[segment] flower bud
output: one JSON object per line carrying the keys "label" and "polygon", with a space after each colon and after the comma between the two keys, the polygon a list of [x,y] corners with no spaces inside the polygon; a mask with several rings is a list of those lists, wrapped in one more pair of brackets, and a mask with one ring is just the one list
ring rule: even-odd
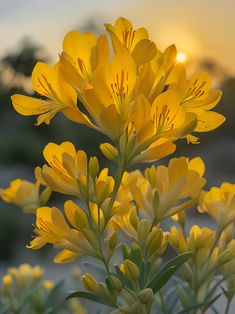
{"label": "flower bud", "polygon": [[9,274],[5,275],[2,279],[2,281],[3,287],[9,287],[12,283],[12,276]]}
{"label": "flower bud", "polygon": [[125,244],[123,244],[122,247],[122,252],[124,259],[128,259],[131,253],[129,247]]}
{"label": "flower bud", "polygon": [[50,290],[54,288],[55,285],[54,285],[53,281],[49,280],[44,280],[42,284],[43,284],[43,286],[46,290]]}
{"label": "flower bud", "polygon": [[142,219],[139,223],[137,229],[138,239],[141,247],[145,247],[146,245],[147,237],[150,229],[150,225],[148,221],[146,219]]}
{"label": "flower bud", "polygon": [[35,280],[40,280],[42,277],[44,273],[40,266],[35,266],[32,270],[32,275]]}
{"label": "flower bud", "polygon": [[137,229],[138,223],[139,222],[137,214],[135,210],[133,210],[130,215],[130,222],[132,226],[136,229]]}
{"label": "flower bud", "polygon": [[117,246],[118,242],[118,235],[115,231],[115,233],[113,233],[109,239],[109,249],[112,250]]}
{"label": "flower bud", "polygon": [[134,263],[128,259],[123,262],[124,267],[124,271],[127,277],[130,279],[135,281],[138,280],[140,272],[138,266]]}
{"label": "flower bud", "polygon": [[100,149],[106,158],[110,159],[111,160],[115,160],[117,156],[117,151],[115,147],[108,143],[104,143],[100,145]]}
{"label": "flower bud", "polygon": [[138,297],[139,301],[143,304],[147,304],[147,303],[151,302],[151,301],[153,297],[153,293],[152,289],[148,288],[141,290],[138,295]]}
{"label": "flower bud", "polygon": [[155,252],[161,247],[163,239],[163,234],[162,230],[154,228],[148,236],[147,239],[147,245],[151,254]]}
{"label": "flower bud", "polygon": [[99,291],[102,296],[106,299],[111,300],[109,301],[113,301],[113,297],[106,285],[106,284],[102,282],[98,284]]}
{"label": "flower bud", "polygon": [[122,284],[121,282],[116,276],[112,275],[110,277],[110,283],[113,289],[117,291],[121,291],[122,289]]}
{"label": "flower bud", "polygon": [[46,187],[42,192],[40,195],[40,205],[43,206],[48,202],[52,193],[52,190],[48,187]]}
{"label": "flower bud", "polygon": [[99,287],[97,282],[93,276],[91,274],[87,273],[83,275],[81,279],[82,279],[82,282],[85,288],[89,291],[97,294],[98,292],[99,294]]}
{"label": "flower bud", "polygon": [[234,253],[233,253],[228,249],[224,250],[219,256],[218,259],[218,263],[221,265],[223,265],[231,261],[234,257]]}
{"label": "flower bud", "polygon": [[2,278],[3,292],[5,295],[10,295],[11,293],[11,287],[13,280],[12,276],[9,274],[6,275]]}
{"label": "flower bud", "polygon": [[99,164],[98,159],[94,156],[95,157],[91,157],[89,161],[89,172],[92,178],[95,179],[97,176],[99,172]]}
{"label": "flower bud", "polygon": [[153,164],[151,167],[146,169],[145,172],[145,177],[147,178],[153,188],[154,187],[156,186],[156,168]]}

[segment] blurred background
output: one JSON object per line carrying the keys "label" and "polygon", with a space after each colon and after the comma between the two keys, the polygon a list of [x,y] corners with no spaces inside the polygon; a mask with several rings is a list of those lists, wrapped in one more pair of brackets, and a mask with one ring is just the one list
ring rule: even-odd
{"label": "blurred background", "polygon": [[[51,141],[60,142],[66,140],[72,141],[76,146],[85,150],[90,154],[96,154],[103,160],[98,148],[103,139],[100,135],[87,128],[78,125],[65,119],[59,114],[54,118],[49,126],[42,125],[38,127],[34,126],[35,117],[24,117],[17,114],[11,106],[10,96],[15,93],[28,94],[33,94],[30,83],[30,76],[36,61],[45,61],[53,64],[57,59],[60,52],[64,35],[70,30],[75,29],[82,31],[92,31],[98,34],[103,31],[103,22],[109,22],[113,23],[118,16],[128,17],[136,27],[145,27],[149,30],[150,38],[154,40],[160,50],[165,49],[167,45],[175,43],[178,49],[178,61],[187,63],[189,75],[194,71],[205,70],[210,72],[213,78],[214,87],[223,89],[223,97],[216,110],[227,117],[226,123],[216,131],[200,136],[201,145],[188,145],[183,141],[179,143],[176,156],[184,155],[189,157],[200,156],[204,159],[206,166],[207,187],[218,185],[224,181],[235,182],[235,63],[234,59],[235,51],[235,0],[228,0],[224,2],[220,0],[208,1],[166,0],[162,1],[150,0],[121,0],[117,1],[105,0],[43,0],[39,1],[31,0],[0,0],[0,164],[0,187],[5,188],[10,181],[18,177],[33,180],[35,166],[43,164],[42,151],[45,145]],[[31,251],[25,248],[31,237],[33,228],[34,216],[23,215],[20,210],[11,205],[7,205],[0,201],[0,275],[10,266],[23,262],[40,263],[50,270],[50,275],[56,278],[65,266],[53,265],[51,256],[56,254],[47,248],[39,251]],[[203,225],[207,224],[192,213],[192,221]],[[55,196],[53,200],[59,204],[63,202],[61,198]]]}

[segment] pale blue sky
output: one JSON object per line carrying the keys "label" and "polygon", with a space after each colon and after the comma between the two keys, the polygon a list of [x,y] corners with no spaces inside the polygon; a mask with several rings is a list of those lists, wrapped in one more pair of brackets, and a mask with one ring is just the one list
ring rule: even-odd
{"label": "pale blue sky", "polygon": [[235,63],[234,59],[235,51],[235,0],[199,0],[195,1],[183,0],[121,0],[117,1],[109,0],[16,0],[0,0],[0,54],[15,48],[22,38],[27,36],[32,38],[35,42],[44,45],[51,56],[55,58],[60,50],[62,41],[65,33],[79,25],[83,25],[84,22],[94,16],[98,17],[100,21],[114,21],[116,17],[121,15],[132,19],[135,25],[140,26],[146,26],[149,30],[152,37],[162,49],[172,42],[176,43],[180,50],[184,51],[191,57],[199,57],[203,56],[212,58],[223,66],[229,71],[235,75]]}

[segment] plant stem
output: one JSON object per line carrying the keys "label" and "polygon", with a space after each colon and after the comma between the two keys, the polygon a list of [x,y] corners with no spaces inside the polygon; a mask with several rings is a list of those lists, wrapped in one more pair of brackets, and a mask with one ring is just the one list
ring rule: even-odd
{"label": "plant stem", "polygon": [[159,293],[161,304],[162,309],[164,314],[167,314],[167,310],[165,306],[164,299],[160,290],[159,289]]}
{"label": "plant stem", "polygon": [[225,310],[225,314],[228,314],[229,312],[230,307],[231,303],[231,298],[228,298],[227,301],[226,309]]}
{"label": "plant stem", "polygon": [[123,159],[121,159],[119,163],[117,171],[115,175],[115,182],[113,191],[111,197],[109,205],[109,208],[112,209],[114,202],[115,202],[118,191],[121,184],[122,179],[125,169],[125,163]]}

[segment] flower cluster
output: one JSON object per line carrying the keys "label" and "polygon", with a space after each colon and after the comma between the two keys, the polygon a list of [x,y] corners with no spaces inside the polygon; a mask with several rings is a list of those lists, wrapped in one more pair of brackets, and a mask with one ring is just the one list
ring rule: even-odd
{"label": "flower cluster", "polygon": [[[211,79],[207,73],[201,73],[187,79],[183,65],[176,62],[176,48],[173,44],[161,53],[150,39],[147,32],[144,28],[134,29],[131,23],[124,18],[118,18],[115,25],[105,24],[106,29],[111,39],[112,44],[111,48],[105,33],[97,38],[91,33],[81,33],[77,31],[71,31],[65,37],[63,43],[63,50],[58,61],[53,67],[41,62],[37,63],[32,74],[32,84],[35,91],[42,96],[42,99],[19,95],[12,95],[12,103],[17,112],[24,115],[38,115],[37,124],[45,123],[49,124],[51,120],[58,112],[62,112],[68,119],[88,126],[107,135],[114,143],[119,142],[122,153],[128,163],[156,160],[175,151],[175,141],[179,138],[185,137],[192,142],[196,142],[197,138],[191,132],[206,132],[214,129],[224,122],[224,117],[212,110],[221,98],[221,91],[211,89],[212,84]],[[83,104],[84,112],[77,105],[78,101]],[[114,146],[112,159],[118,154]]]}
{"label": "flower cluster", "polygon": [[[92,265],[92,273],[86,273],[81,277],[85,291],[76,291],[69,294],[67,298],[81,297],[111,307],[111,314],[150,314],[153,309],[160,313],[186,313],[199,309],[204,313],[218,298],[217,292],[219,284],[225,281],[224,293],[228,301],[227,310],[235,292],[234,270],[235,256],[234,252],[235,184],[223,183],[220,188],[213,187],[210,191],[202,191],[207,181],[204,177],[205,166],[200,156],[191,159],[184,157],[172,158],[167,165],[152,165],[142,173],[139,169],[127,172],[129,166],[143,162],[152,162],[174,153],[177,139],[184,139],[192,143],[199,143],[198,133],[214,130],[225,121],[224,117],[212,110],[221,99],[221,90],[213,90],[210,76],[203,72],[187,78],[185,66],[176,62],[177,49],[173,44],[160,52],[144,28],[134,29],[130,21],[124,18],[118,18],[114,25],[104,24],[110,41],[105,33],[96,38],[94,34],[71,31],[64,38],[63,49],[57,62],[53,67],[39,61],[32,72],[32,85],[41,98],[18,95],[12,95],[12,102],[16,111],[23,115],[37,115],[37,125],[44,123],[48,124],[58,112],[62,112],[68,119],[91,128],[106,135],[110,142],[100,144],[101,153],[118,165],[114,176],[110,175],[108,167],[101,170],[96,156],[88,157],[86,153],[67,141],[60,144],[48,143],[43,152],[46,164],[35,169],[36,184],[18,179],[12,182],[8,188],[0,190],[0,195],[5,201],[21,206],[25,212],[34,212],[36,216],[35,235],[27,248],[38,249],[48,244],[62,251],[53,259],[57,263],[71,262],[82,256],[90,257],[97,262]],[[199,213],[207,213],[216,222],[217,228],[213,230],[195,225],[188,232],[187,211],[197,204]],[[46,205],[52,191],[68,196],[62,209]],[[180,267],[180,279],[173,281],[171,288],[161,293],[167,283]],[[178,255],[164,263],[165,253],[171,246]],[[92,274],[97,270],[98,276],[104,275],[103,281]],[[173,226],[170,230],[165,227],[166,220]],[[6,287],[9,277],[4,278]],[[45,189],[40,193],[40,186]]]}
{"label": "flower cluster", "polygon": [[24,313],[36,313],[36,311],[44,312],[45,310],[46,302],[48,302],[48,306],[52,306],[53,304],[47,300],[49,294],[54,287],[54,283],[50,280],[44,279],[44,271],[38,266],[33,267],[28,264],[21,264],[18,268],[14,267],[9,269],[6,275],[2,279],[1,303],[0,305],[4,306],[2,313],[19,313],[24,311]]}

